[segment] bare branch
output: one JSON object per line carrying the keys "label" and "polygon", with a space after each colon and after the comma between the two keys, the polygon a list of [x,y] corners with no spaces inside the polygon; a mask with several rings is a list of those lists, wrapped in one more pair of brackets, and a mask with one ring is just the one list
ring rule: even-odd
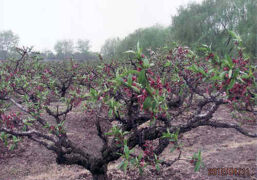
{"label": "bare branch", "polygon": [[40,132],[35,130],[25,131],[27,132],[16,131],[8,129],[2,127],[1,129],[0,127],[0,131],[5,132],[9,134],[11,134],[15,136],[21,136],[32,137],[30,136],[35,135],[39,137],[50,141],[55,143],[57,142],[54,138],[49,135],[40,133]]}
{"label": "bare branch", "polygon": [[198,125],[203,126],[209,126],[217,128],[231,128],[236,130],[242,134],[249,137],[256,138],[257,138],[257,134],[252,134],[246,131],[246,130],[239,126],[235,124],[220,123],[218,122],[204,121],[206,122],[202,122]]}
{"label": "bare branch", "polygon": [[176,158],[171,162],[164,162],[166,161],[161,162],[162,165],[171,166],[172,165],[179,160],[183,160],[181,158],[182,151],[180,150],[179,149],[179,154],[177,158]]}
{"label": "bare branch", "polygon": [[[29,111],[23,106],[15,101],[14,99],[10,98],[8,98],[12,103],[24,112],[26,112],[26,113],[31,115]],[[45,126],[47,123],[45,120],[37,116],[38,117],[33,117],[35,118],[36,118],[36,119],[41,125]]]}
{"label": "bare branch", "polygon": [[20,104],[15,101],[14,99],[10,98],[8,99],[20,109],[24,112],[29,113],[27,109]]}

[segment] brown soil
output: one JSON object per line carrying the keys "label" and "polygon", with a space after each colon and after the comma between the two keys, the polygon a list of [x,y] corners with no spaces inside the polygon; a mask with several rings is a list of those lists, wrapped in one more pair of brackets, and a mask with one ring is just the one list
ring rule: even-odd
{"label": "brown soil", "polygon": [[[137,171],[129,170],[126,175],[121,171],[116,168],[120,161],[115,162],[110,164],[108,174],[111,179],[165,179],[169,180],[202,179],[257,179],[257,139],[247,137],[239,133],[232,129],[216,129],[209,127],[200,127],[183,135],[180,141],[183,145],[183,152],[181,158],[185,159],[191,156],[200,149],[202,150],[202,155],[204,166],[199,172],[194,173],[194,168],[188,161],[182,160],[176,162],[170,167],[162,166],[160,173],[151,167],[147,167],[142,177],[140,177]],[[11,152],[0,143],[0,180],[64,180],[91,179],[92,177],[88,171],[78,166],[73,166],[57,165],[55,161],[55,155],[41,146],[24,138],[23,143],[20,143],[18,148]],[[77,112],[71,112],[69,120],[65,124],[71,128],[68,135],[76,142],[81,142],[79,145],[96,155],[102,144],[96,134],[93,118],[91,117],[86,118]],[[220,175],[212,176],[207,175],[210,168],[249,168],[250,176],[240,176],[230,175],[224,176]],[[222,106],[212,119],[216,121],[231,122],[237,122],[232,119],[228,109]],[[167,161],[171,161],[177,157],[179,151],[170,152],[171,144],[162,154],[159,158]],[[246,123],[243,127],[249,129],[249,131],[256,133],[257,127],[257,122]]]}

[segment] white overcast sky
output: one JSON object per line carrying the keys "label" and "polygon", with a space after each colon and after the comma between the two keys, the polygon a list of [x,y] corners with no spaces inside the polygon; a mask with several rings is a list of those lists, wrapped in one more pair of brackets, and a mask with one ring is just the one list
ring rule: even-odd
{"label": "white overcast sky", "polygon": [[76,40],[79,39],[86,39],[90,40],[91,50],[95,51],[99,51],[105,40],[114,37],[124,37],[138,28],[147,27],[157,24],[157,23],[166,26],[171,23],[171,15],[175,15],[180,5],[185,5],[190,2],[200,2],[203,0],[0,0],[0,31],[7,30],[11,30],[20,37],[20,44],[29,46],[33,46],[38,50],[52,49],[57,40],[68,39]]}

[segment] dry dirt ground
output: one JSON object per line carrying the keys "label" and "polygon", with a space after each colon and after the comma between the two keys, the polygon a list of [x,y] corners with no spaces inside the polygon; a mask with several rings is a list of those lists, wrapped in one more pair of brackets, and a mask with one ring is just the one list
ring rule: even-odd
{"label": "dry dirt ground", "polygon": [[[137,172],[132,170],[128,171],[126,175],[121,171],[116,168],[120,161],[115,162],[110,164],[108,168],[108,175],[110,179],[118,180],[125,179],[157,179],[178,180],[195,179],[199,180],[216,179],[257,179],[257,139],[247,137],[239,133],[232,129],[216,129],[209,127],[201,127],[184,134],[180,141],[183,145],[183,152],[181,158],[185,159],[191,156],[200,149],[202,150],[202,155],[204,166],[199,172],[195,173],[193,167],[188,161],[182,160],[176,162],[170,167],[162,166],[159,173],[151,167],[147,168],[141,177]],[[20,143],[18,148],[12,152],[8,151],[0,142],[0,180],[65,180],[90,179],[92,177],[88,171],[78,166],[73,166],[57,165],[55,161],[55,155],[41,146],[25,139]],[[72,127],[68,135],[77,142],[82,142],[79,145],[93,152],[97,155],[97,149],[101,147],[101,142],[95,134],[95,128],[91,118],[85,118],[77,112],[70,113],[71,121],[67,121],[66,125]],[[212,176],[208,176],[208,169],[213,168],[248,168],[250,175],[242,176],[229,175],[225,176],[220,175]],[[215,115],[213,120],[217,121],[234,122],[238,122],[243,120],[232,120],[229,109],[225,107],[221,107]],[[171,144],[162,154],[159,158],[171,161],[178,156],[178,151],[170,152]],[[242,126],[256,133],[257,129],[257,123],[252,121]]]}

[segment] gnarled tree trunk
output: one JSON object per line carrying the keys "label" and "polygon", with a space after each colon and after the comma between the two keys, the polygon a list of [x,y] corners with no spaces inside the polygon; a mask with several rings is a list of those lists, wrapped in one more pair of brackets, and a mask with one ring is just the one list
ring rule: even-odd
{"label": "gnarled tree trunk", "polygon": [[90,170],[91,174],[92,172],[93,180],[106,180],[108,179],[107,174],[107,165],[102,165],[104,166],[98,167],[97,166]]}
{"label": "gnarled tree trunk", "polygon": [[107,179],[107,174],[93,174],[93,180],[107,180],[108,178]]}

